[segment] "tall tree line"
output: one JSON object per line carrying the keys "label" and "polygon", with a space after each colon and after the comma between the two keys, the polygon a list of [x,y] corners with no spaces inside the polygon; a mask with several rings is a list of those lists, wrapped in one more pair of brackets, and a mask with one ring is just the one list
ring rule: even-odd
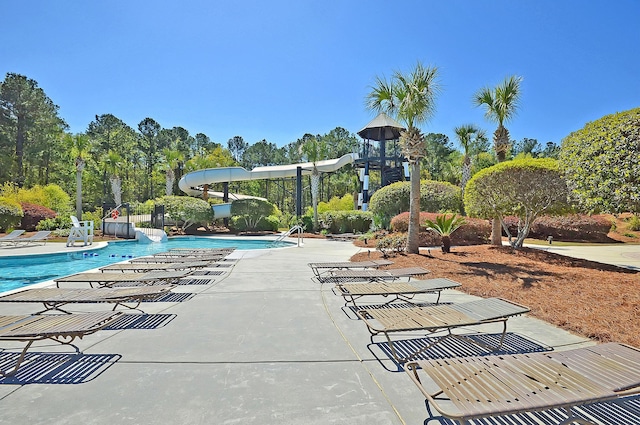
{"label": "tall tree line", "polygon": [[[59,113],[59,108],[33,80],[15,73],[8,73],[0,85],[0,147],[4,153],[0,158],[0,182],[10,182],[27,187],[56,183],[70,194],[74,194],[81,178],[84,208],[91,209],[105,202],[141,202],[167,194],[182,194],[176,184],[184,173],[204,168],[232,166],[242,166],[248,169],[263,166],[299,163],[340,157],[344,154],[361,151],[362,140],[344,128],[337,127],[325,134],[306,134],[296,140],[281,146],[263,139],[250,144],[239,135],[229,139],[225,146],[215,142],[203,133],[191,134],[183,127],[165,128],[151,117],[144,118],[134,128],[112,114],[96,115],[82,134],[68,135],[68,126]],[[431,133],[424,136],[424,154],[421,158],[421,177],[460,184],[476,171],[496,163],[497,153],[478,127],[481,135],[456,147],[445,134]],[[284,211],[293,212],[295,208],[295,179],[279,179],[270,181],[253,181],[232,183],[229,191],[268,198]],[[359,180],[353,167],[347,166],[334,173],[320,175],[317,201],[328,201],[332,196],[356,195]],[[557,156],[559,149],[552,141],[542,146],[536,139],[526,138],[518,141],[501,142],[499,154],[506,159],[520,155],[530,155],[534,157]],[[303,146],[312,139],[319,144],[322,155],[312,158]],[[310,178],[305,178],[304,205],[311,206]],[[211,189],[222,191],[220,186]]]}

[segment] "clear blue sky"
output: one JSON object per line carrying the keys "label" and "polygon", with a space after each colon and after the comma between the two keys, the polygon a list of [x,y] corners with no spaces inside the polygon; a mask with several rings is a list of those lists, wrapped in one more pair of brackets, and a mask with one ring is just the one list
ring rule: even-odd
{"label": "clear blue sky", "polygon": [[512,73],[523,77],[521,107],[517,116],[507,126],[513,139],[531,138],[559,143],[563,137],[604,115],[640,106],[640,0],[439,0],[361,0],[284,0],[78,1],[22,0],[3,2],[0,32],[0,79],[11,71],[35,79],[57,106],[72,132],[83,132],[96,115],[111,113],[135,128],[146,117],[152,117],[165,128],[181,125],[194,135],[200,131],[225,146],[228,139],[238,134],[251,144],[263,139],[281,146],[308,134],[323,134],[340,125],[355,134],[376,115],[364,108],[364,99],[377,75],[390,76],[394,70],[407,71],[418,61],[439,67],[442,89],[435,116],[422,130],[453,135],[453,127],[472,122],[492,133],[496,125],[485,121],[482,109],[472,106],[472,96],[482,86],[495,86]]}

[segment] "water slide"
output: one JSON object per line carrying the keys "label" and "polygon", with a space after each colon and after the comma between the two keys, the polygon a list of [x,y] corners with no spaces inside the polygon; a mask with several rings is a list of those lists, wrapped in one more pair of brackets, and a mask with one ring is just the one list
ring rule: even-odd
{"label": "water slide", "polygon": [[[241,167],[233,167],[211,168],[194,171],[186,174],[180,179],[178,185],[181,190],[191,196],[200,196],[204,190],[202,186],[216,183],[296,177],[298,166],[302,169],[302,175],[311,175],[313,168],[313,162],[296,164],[258,167],[249,171]],[[332,172],[359,159],[357,153],[351,153],[336,159],[324,160],[316,162],[316,168],[321,172]],[[212,206],[216,218],[222,218],[231,217],[230,204],[220,204]],[[229,194],[229,199],[234,199],[256,198],[250,196],[238,194]],[[222,192],[208,192],[209,196],[223,198]]]}

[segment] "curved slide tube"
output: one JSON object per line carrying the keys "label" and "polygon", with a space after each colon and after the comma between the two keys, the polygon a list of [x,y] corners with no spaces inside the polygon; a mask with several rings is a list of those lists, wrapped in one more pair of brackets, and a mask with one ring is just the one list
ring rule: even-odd
{"label": "curved slide tube", "polygon": [[[203,190],[202,185],[215,183],[296,177],[298,167],[302,168],[302,175],[310,175],[313,170],[313,162],[296,164],[258,167],[250,171],[240,167],[233,167],[211,168],[194,171],[186,174],[180,179],[178,186],[184,192],[192,196],[200,196]],[[336,159],[325,160],[316,162],[316,168],[321,172],[333,172],[353,162],[358,158],[358,154],[351,153]],[[216,218],[223,218],[230,217],[230,207],[223,207],[230,204],[220,204],[212,206]],[[256,198],[250,196],[237,194],[229,194],[229,199]],[[209,195],[222,198],[222,192],[209,192]]]}

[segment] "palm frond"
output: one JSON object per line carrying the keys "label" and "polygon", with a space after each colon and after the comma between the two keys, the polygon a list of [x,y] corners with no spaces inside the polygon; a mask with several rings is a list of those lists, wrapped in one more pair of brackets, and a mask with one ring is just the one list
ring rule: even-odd
{"label": "palm frond", "polygon": [[368,95],[365,97],[365,104],[366,108],[375,111],[388,113],[391,115],[395,115],[397,111],[396,91],[393,83],[389,81],[384,77],[380,77],[378,76]]}
{"label": "palm frond", "polygon": [[470,150],[471,144],[471,137],[481,131],[478,127],[473,124],[465,124],[454,128],[454,132],[459,143],[463,149],[465,155],[468,155]]}
{"label": "palm frond", "polygon": [[412,72],[408,75],[404,75],[397,71],[394,76],[403,94],[401,103],[399,107],[399,114],[409,126],[418,125],[427,121],[436,112],[435,101],[441,90],[441,85],[437,79],[438,75],[438,68],[434,66],[425,67],[422,63],[418,62]]}
{"label": "palm frond", "polygon": [[523,78],[515,75],[513,76],[507,77],[503,83],[496,87],[495,93],[495,97],[501,111],[502,117],[502,123],[510,121],[516,114],[519,107],[520,95],[520,84]]}
{"label": "palm frond", "polygon": [[484,87],[474,94],[473,102],[477,106],[485,106],[485,118],[490,121],[495,122],[500,122],[499,117],[500,116],[496,106],[496,102],[494,90],[488,87]]}
{"label": "palm frond", "polygon": [[462,217],[452,213],[450,217],[446,214],[436,216],[436,222],[427,219],[425,222],[427,228],[435,231],[442,236],[450,236],[454,232],[460,227],[465,224],[466,224],[466,220]]}

